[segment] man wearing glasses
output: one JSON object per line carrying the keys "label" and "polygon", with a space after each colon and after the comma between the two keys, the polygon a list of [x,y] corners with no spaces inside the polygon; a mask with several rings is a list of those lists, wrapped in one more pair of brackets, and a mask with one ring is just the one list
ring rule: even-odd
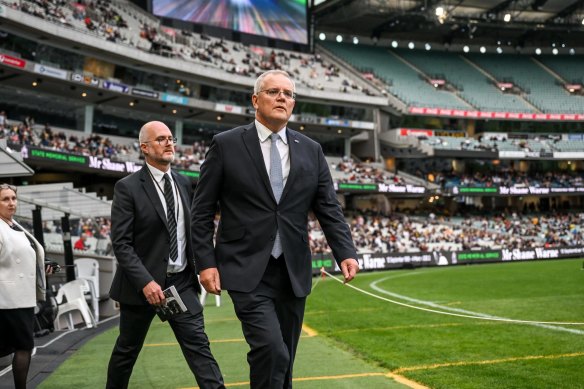
{"label": "man wearing glasses", "polygon": [[[291,388],[293,364],[302,325],[306,297],[311,291],[312,270],[307,228],[308,214],[311,210],[317,217],[347,283],[351,281],[358,270],[356,253],[349,229],[335,194],[329,169],[319,144],[286,126],[295,104],[295,85],[286,72],[275,70],[260,75],[255,83],[252,102],[256,111],[254,123],[215,135],[201,169],[201,174],[192,204],[192,225],[193,246],[201,283],[209,293],[219,294],[223,288],[228,291],[250,348],[247,359],[250,366],[250,382],[252,388]],[[215,248],[213,243],[214,223],[218,203],[221,215]]]}
{"label": "man wearing glasses", "polygon": [[197,295],[199,291],[190,234],[190,201],[192,197],[191,184],[188,179],[171,170],[171,164],[174,159],[176,139],[164,123],[155,121],[144,124],[139,135],[140,148],[145,158],[145,165],[141,170],[118,181],[115,185],[111,219],[112,223],[111,233],[114,252],[119,265],[110,289],[110,296],[120,303],[120,332],[112,353],[108,367],[107,388],[127,388],[131,373],[155,313],[155,307],[165,303],[164,289],[175,286],[188,310],[170,318],[169,322],[189,366],[193,373],[200,388],[224,388],[223,381],[219,368],[210,351],[208,338],[205,333],[202,309]]}

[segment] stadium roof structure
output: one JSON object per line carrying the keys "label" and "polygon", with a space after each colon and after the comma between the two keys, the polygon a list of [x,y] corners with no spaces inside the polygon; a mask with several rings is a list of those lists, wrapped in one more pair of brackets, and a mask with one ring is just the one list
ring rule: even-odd
{"label": "stadium roof structure", "polygon": [[82,217],[86,218],[101,217],[109,217],[111,214],[111,201],[106,200],[99,197],[94,193],[86,193],[85,191],[74,188],[72,182],[64,183],[46,184],[23,186],[18,186],[18,197],[19,203],[15,217],[26,219],[32,219],[32,212],[37,206],[42,208],[42,220],[58,220],[67,214],[71,217]]}
{"label": "stadium roof structure", "polygon": [[315,6],[313,10],[317,31],[370,37],[375,41],[382,38],[423,40],[448,44],[473,41],[488,44],[500,43],[517,47],[546,45],[555,43],[560,47],[563,43],[567,47],[582,47],[584,43],[584,0],[329,0]]}
{"label": "stadium roof structure", "polygon": [[34,170],[29,166],[23,162],[20,153],[14,152],[8,148],[5,139],[0,139],[0,177],[12,177],[31,176],[34,174]]}

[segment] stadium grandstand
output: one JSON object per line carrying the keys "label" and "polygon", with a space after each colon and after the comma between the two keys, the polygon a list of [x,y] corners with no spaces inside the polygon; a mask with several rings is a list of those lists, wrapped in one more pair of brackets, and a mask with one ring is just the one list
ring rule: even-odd
{"label": "stadium grandstand", "polygon": [[[85,322],[81,314],[50,323],[51,330],[38,337],[28,385],[53,388],[79,387],[79,383],[60,368],[74,351],[97,336],[107,335],[118,322],[119,306],[107,295],[117,265],[112,251],[110,209],[116,181],[144,166],[137,132],[147,120],[166,122],[178,140],[173,168],[191,180],[195,188],[213,135],[253,121],[255,112],[251,103],[254,79],[268,69],[286,70],[295,81],[297,96],[289,126],[322,144],[336,191],[359,254],[362,271],[460,267],[462,264],[584,258],[584,0],[0,0],[0,178],[19,188],[19,207],[16,217],[44,246],[48,256],[63,266],[63,271],[49,277],[49,290],[56,295],[61,286],[81,277],[81,258],[96,260],[95,285],[85,290],[97,325]],[[339,272],[316,217],[308,218],[314,275]],[[415,377],[419,387],[460,387],[445,373],[442,377],[400,374]],[[381,361],[352,345],[340,345],[366,360],[393,372],[404,366],[401,361]],[[334,387],[394,388],[400,386],[388,375],[384,381],[351,385],[347,381]],[[0,388],[11,387],[10,358],[0,358]],[[535,379],[507,386],[490,386],[489,379],[478,380],[474,387],[540,387]],[[581,339],[556,354],[583,356]],[[86,387],[104,387],[106,365]],[[158,381],[133,381],[135,387],[160,387]],[[584,375],[576,373],[575,386],[565,382],[557,387],[582,387]],[[494,354],[484,360],[502,360],[516,354]],[[560,366],[550,377],[562,376],[568,368]],[[174,381],[170,387],[185,387],[192,381]],[[320,387],[306,372],[307,387]],[[410,365],[435,365],[438,361],[411,362]],[[496,372],[506,379],[513,374],[502,370]],[[226,375],[226,382],[238,386],[237,380]],[[333,371],[330,376],[342,376],[343,370]]]}

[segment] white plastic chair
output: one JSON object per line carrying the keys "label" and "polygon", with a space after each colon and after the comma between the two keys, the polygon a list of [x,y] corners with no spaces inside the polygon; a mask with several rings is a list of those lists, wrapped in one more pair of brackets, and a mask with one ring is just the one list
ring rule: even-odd
{"label": "white plastic chair", "polygon": [[84,297],[91,302],[91,305],[93,309],[93,315],[96,320],[99,320],[99,263],[96,259],[90,258],[80,258],[74,260],[76,277],[78,279],[88,280],[89,286],[88,294]]}
{"label": "white plastic chair", "polygon": [[[200,302],[203,307],[205,306],[205,301],[208,294],[208,293],[202,285],[203,284],[200,284],[201,292],[200,298]],[[220,307],[221,303],[221,299],[220,295],[215,295],[215,302],[217,307]],[[199,280],[199,275],[198,278]]]}
{"label": "white plastic chair", "polygon": [[[58,313],[54,323],[55,328],[61,330],[60,317],[65,314],[68,314],[67,319],[67,325],[69,329],[74,329],[74,323],[71,315],[73,311],[79,311],[88,329],[96,326],[96,323],[84,297],[84,290],[89,290],[89,285],[87,281],[83,279],[77,279],[62,285],[58,291],[56,298],[58,304]],[[63,302],[64,297],[67,301]]]}

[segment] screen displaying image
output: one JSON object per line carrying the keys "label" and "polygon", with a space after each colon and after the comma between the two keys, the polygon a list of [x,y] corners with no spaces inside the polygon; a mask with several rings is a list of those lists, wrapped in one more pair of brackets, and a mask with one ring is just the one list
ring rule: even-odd
{"label": "screen displaying image", "polygon": [[155,16],[177,19],[194,23],[210,25],[236,31],[304,44],[308,44],[307,29],[306,4],[307,0],[171,0],[152,0],[152,9]]}

